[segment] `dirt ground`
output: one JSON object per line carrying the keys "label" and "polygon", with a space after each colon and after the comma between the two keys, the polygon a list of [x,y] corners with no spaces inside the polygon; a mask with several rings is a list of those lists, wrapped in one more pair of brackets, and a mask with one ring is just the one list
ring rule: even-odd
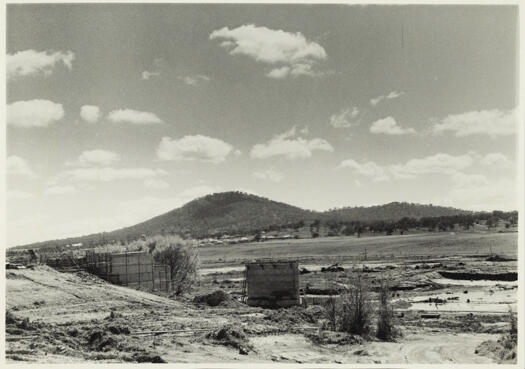
{"label": "dirt ground", "polygon": [[[61,273],[45,266],[6,271],[7,285],[6,357],[9,362],[70,363],[75,362],[263,362],[304,363],[498,363],[497,357],[477,353],[478,346],[487,341],[496,341],[509,327],[508,308],[516,309],[517,282],[481,279],[468,280],[445,278],[441,273],[467,272],[485,278],[489,275],[517,272],[516,260],[491,261],[484,255],[469,255],[445,256],[432,255],[414,257],[378,258],[371,260],[344,259],[338,272],[322,272],[320,268],[330,265],[332,259],[306,260],[299,265],[310,272],[301,275],[300,287],[305,305],[286,309],[273,310],[247,306],[242,302],[243,276],[242,263],[203,263],[200,282],[195,291],[184,297],[152,294],[110,284],[85,272]],[[397,322],[402,334],[395,342],[381,342],[373,338],[365,339],[319,329],[325,316],[322,301],[327,294],[341,292],[356,272],[360,272],[368,282],[374,298],[380,278],[389,278]],[[223,291],[214,295],[220,303],[207,305],[205,297],[194,303],[194,298],[214,291]],[[425,319],[421,315],[426,313],[439,314],[439,318]]]}

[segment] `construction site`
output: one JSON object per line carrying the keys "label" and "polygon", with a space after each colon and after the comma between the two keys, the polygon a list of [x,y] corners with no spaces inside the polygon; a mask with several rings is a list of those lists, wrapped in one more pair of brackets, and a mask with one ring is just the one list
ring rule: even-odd
{"label": "construction site", "polygon": [[[422,240],[411,236],[370,240],[347,239],[345,248],[335,255],[331,250],[334,242],[316,244],[316,253],[308,255],[309,245],[302,243],[302,255],[294,251],[294,241],[280,248],[290,256],[252,258],[256,245],[246,244],[223,252],[222,261],[214,257],[215,249],[199,248],[200,266],[196,283],[187,293],[175,294],[169,266],[160,264],[147,252],[87,252],[80,257],[47,258],[47,263],[27,252],[24,263],[9,261],[7,273],[7,298],[6,357],[11,362],[218,362],[348,363],[439,363],[445,358],[454,363],[513,363],[515,354],[505,352],[503,339],[512,327],[517,301],[517,265],[513,235],[488,235],[496,253],[488,248],[486,253],[472,251],[483,240],[477,236],[462,237],[442,236],[433,239],[434,245],[441,242],[441,249],[420,247],[418,256],[405,253]],[[369,329],[363,334],[350,333],[344,326],[343,312],[357,287],[364,292],[362,296],[367,309]],[[388,302],[395,336],[387,340],[377,339],[384,282],[388,281]],[[463,248],[452,255],[449,248],[462,243]]]}

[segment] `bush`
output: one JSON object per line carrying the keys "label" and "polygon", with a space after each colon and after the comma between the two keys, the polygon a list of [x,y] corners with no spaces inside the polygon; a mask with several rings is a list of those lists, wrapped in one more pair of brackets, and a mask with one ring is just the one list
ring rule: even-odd
{"label": "bush", "polygon": [[330,329],[333,331],[337,331],[337,325],[338,309],[336,303],[336,301],[332,296],[328,301],[325,307],[325,311],[326,317],[330,325]]}
{"label": "bush", "polygon": [[371,325],[371,309],[369,288],[366,282],[358,273],[353,279],[351,287],[341,296],[342,302],[340,317],[340,326],[342,331],[363,336],[369,334]]}
{"label": "bush", "polygon": [[397,335],[397,331],[394,325],[394,311],[390,301],[390,289],[387,281],[382,278],[381,283],[379,297],[379,306],[378,311],[377,326],[376,337],[384,341],[393,341]]}
{"label": "bush", "polygon": [[199,260],[197,251],[193,245],[177,236],[169,235],[171,236],[156,236],[148,238],[144,241],[153,256],[156,263],[170,266],[172,287],[175,294],[179,295],[190,290],[197,281],[198,277],[198,272]]}

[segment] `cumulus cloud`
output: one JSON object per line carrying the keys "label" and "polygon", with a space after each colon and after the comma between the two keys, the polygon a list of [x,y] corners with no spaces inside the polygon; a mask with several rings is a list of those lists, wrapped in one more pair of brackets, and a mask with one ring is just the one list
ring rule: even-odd
{"label": "cumulus cloud", "polygon": [[355,120],[358,116],[360,112],[356,106],[351,109],[349,108],[341,110],[339,113],[335,114],[330,117],[330,123],[333,127],[340,128],[346,128],[351,126],[356,125]]}
{"label": "cumulus cloud", "polygon": [[163,180],[155,178],[148,178],[144,180],[144,185],[149,188],[156,189],[164,189],[169,188],[169,183]]}
{"label": "cumulus cloud", "polygon": [[109,120],[115,123],[122,122],[140,125],[157,124],[164,123],[158,116],[153,113],[149,112],[138,111],[130,109],[119,109],[111,111],[108,115]]}
{"label": "cumulus cloud", "polygon": [[10,200],[20,200],[33,198],[34,196],[33,194],[28,192],[17,190],[11,190],[7,191],[7,199]]}
{"label": "cumulus cloud", "polygon": [[434,123],[433,128],[433,133],[438,134],[448,132],[452,132],[455,136],[459,137],[475,135],[486,135],[493,138],[500,136],[511,135],[516,132],[517,118],[515,110],[504,111],[496,109],[491,110],[471,111],[460,114],[450,115],[439,121]]}
{"label": "cumulus cloud", "polygon": [[115,163],[120,161],[120,156],[116,153],[111,151],[99,149],[83,151],[79,156],[76,161],[70,162],[65,163],[71,166],[80,166],[84,167],[93,166],[107,166]]}
{"label": "cumulus cloud", "polygon": [[77,190],[74,186],[70,185],[67,185],[63,186],[52,186],[45,189],[44,194],[47,195],[67,195],[76,194]]}
{"label": "cumulus cloud", "polygon": [[372,161],[358,162],[352,159],[344,160],[337,168],[350,168],[354,173],[372,178],[376,181],[383,181],[392,179],[413,178],[423,174],[433,174],[438,173],[452,175],[463,169],[471,166],[475,161],[473,154],[467,154],[455,156],[443,153],[439,153],[428,157],[411,159],[404,163],[388,165],[379,165]]}
{"label": "cumulus cloud", "polygon": [[39,74],[47,75],[51,74],[56,64],[64,64],[70,71],[72,68],[72,63],[75,57],[74,53],[70,51],[63,52],[61,51],[54,52],[48,51],[39,52],[31,49],[23,51],[20,51],[13,54],[8,54],[6,59],[7,67],[7,74],[8,78],[13,78],[23,76],[37,75]]}
{"label": "cumulus cloud", "polygon": [[148,80],[153,77],[157,77],[160,76],[160,72],[150,71],[145,70],[145,71],[142,72],[141,77],[142,80]]}
{"label": "cumulus cloud", "polygon": [[512,167],[513,163],[508,157],[501,153],[489,153],[484,156],[480,159],[480,163],[483,165],[492,167],[493,168],[507,168]]}
{"label": "cumulus cloud", "polygon": [[404,95],[404,92],[392,91],[391,92],[385,95],[381,95],[371,99],[370,102],[370,104],[374,106],[378,104],[382,101],[386,99],[394,99]]}
{"label": "cumulus cloud", "polygon": [[301,137],[297,137],[297,130],[295,126],[290,131],[277,135],[265,143],[257,144],[252,147],[250,154],[252,158],[264,159],[276,156],[282,156],[290,160],[297,159],[308,158],[312,156],[314,151],[334,151],[333,147],[325,140],[320,138],[306,139]]}
{"label": "cumulus cloud", "polygon": [[288,76],[290,72],[290,67],[286,66],[284,66],[282,67],[273,69],[266,74],[269,78],[278,79],[282,79]]}
{"label": "cumulus cloud", "polygon": [[85,121],[91,123],[95,123],[99,120],[100,116],[100,110],[98,106],[90,105],[85,105],[81,107],[80,114],[81,118]]}
{"label": "cumulus cloud", "polygon": [[203,83],[211,81],[209,77],[205,75],[190,75],[186,76],[182,76],[178,78],[183,81],[186,85],[197,86]]}
{"label": "cumulus cloud", "polygon": [[12,176],[18,176],[27,178],[32,179],[36,177],[36,175],[28,162],[24,159],[18,156],[13,155],[6,158],[6,163],[7,167],[6,169],[7,175]]}
{"label": "cumulus cloud", "polygon": [[370,128],[370,132],[374,134],[400,135],[410,134],[414,134],[417,132],[412,128],[404,128],[398,125],[394,118],[389,116],[383,119],[380,119],[372,123]]}
{"label": "cumulus cloud", "polygon": [[375,181],[384,181],[390,178],[386,171],[388,170],[372,161],[365,161],[360,163],[352,159],[348,159],[341,162],[338,168],[346,168],[351,169],[354,173],[365,176],[369,177],[373,177]]}
{"label": "cumulus cloud", "polygon": [[64,110],[61,104],[55,103],[51,101],[36,99],[37,100],[19,101],[7,105],[7,124],[18,127],[46,127],[63,118],[64,114]]}
{"label": "cumulus cloud", "polygon": [[[58,179],[82,182],[109,182],[118,180],[135,179],[143,180],[163,176],[169,174],[164,170],[160,169],[140,168],[125,168],[103,167],[89,167],[87,168],[77,168],[65,171],[59,174]],[[49,182],[53,183],[54,181]]]}
{"label": "cumulus cloud", "polygon": [[281,30],[275,30],[264,27],[259,27],[252,24],[248,24],[232,29],[226,27],[213,31],[210,36],[211,40],[218,39],[224,41],[219,45],[229,51],[230,55],[245,55],[257,61],[275,67],[266,74],[271,78],[284,78],[288,76],[296,77],[301,75],[316,76],[321,74],[313,69],[319,62],[326,59],[327,55],[323,47],[317,43],[306,39],[300,32],[292,33]]}
{"label": "cumulus cloud", "polygon": [[263,170],[255,171],[253,174],[254,177],[261,179],[269,180],[275,182],[280,182],[283,178],[284,180],[284,174],[273,169],[273,168]]}
{"label": "cumulus cloud", "polygon": [[157,157],[162,160],[181,161],[198,161],[216,163],[224,162],[229,154],[239,155],[241,151],[235,150],[233,146],[219,139],[201,135],[188,135],[178,139],[172,139],[169,137],[162,138],[157,149]]}
{"label": "cumulus cloud", "polygon": [[412,159],[403,164],[390,165],[389,170],[393,176],[399,178],[410,178],[415,177],[421,174],[440,173],[451,174],[471,166],[474,162],[474,158],[472,154],[468,153],[463,155],[459,155],[455,156],[444,153],[439,153],[422,158]]}

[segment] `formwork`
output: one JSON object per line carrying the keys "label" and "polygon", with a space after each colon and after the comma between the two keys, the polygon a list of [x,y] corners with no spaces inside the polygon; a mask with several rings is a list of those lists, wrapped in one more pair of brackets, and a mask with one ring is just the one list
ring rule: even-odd
{"label": "formwork", "polygon": [[160,265],[154,264],[152,255],[144,252],[104,253],[96,253],[92,252],[86,254],[86,267],[88,271],[112,283],[126,286],[137,289],[147,289],[153,291],[171,291],[171,278],[170,267],[167,265]]}
{"label": "formwork", "polygon": [[251,306],[272,307],[286,307],[300,304],[298,261],[257,261],[246,264],[245,269],[247,304]]}

